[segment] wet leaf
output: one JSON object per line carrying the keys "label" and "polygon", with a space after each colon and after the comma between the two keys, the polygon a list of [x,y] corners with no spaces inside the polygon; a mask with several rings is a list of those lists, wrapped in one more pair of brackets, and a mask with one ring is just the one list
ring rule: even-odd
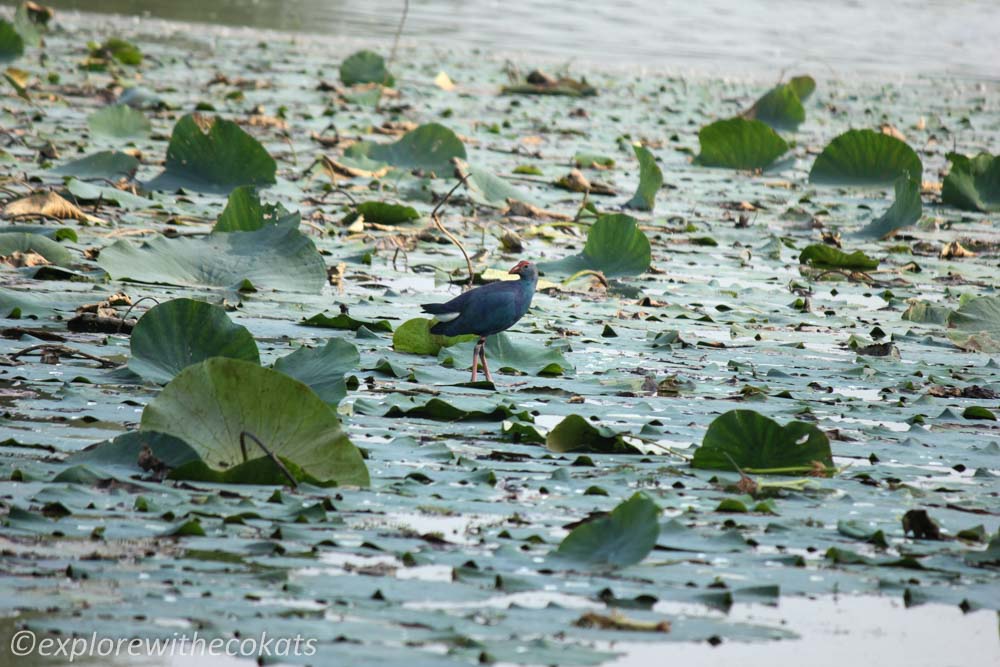
{"label": "wet leaf", "polygon": [[760,121],[741,118],[734,118],[726,120],[720,120],[702,128],[699,133],[701,151],[694,162],[703,166],[750,170],[766,168],[788,150],[788,144],[772,128]]}
{"label": "wet leaf", "polygon": [[195,115],[186,115],[175,124],[168,147],[164,172],[145,185],[151,190],[165,190],[188,189],[199,192],[226,194],[240,185],[266,186],[275,183],[276,163],[261,144],[233,122],[217,117],[211,118]]}
{"label": "wet leaf", "polygon": [[622,214],[600,216],[588,232],[586,245],[581,253],[556,261],[538,263],[539,269],[547,273],[573,274],[585,270],[600,271],[607,277],[640,275],[648,270],[651,261],[650,244],[644,232],[639,228],[636,219]]}
{"label": "wet leaf", "polygon": [[135,138],[147,136],[151,130],[151,124],[142,112],[134,109],[124,104],[116,104],[96,111],[87,117],[87,123],[93,135],[116,138]]}
{"label": "wet leaf", "polygon": [[640,181],[635,194],[626,206],[633,209],[650,212],[654,210],[656,196],[663,183],[663,174],[652,153],[646,148],[637,144],[633,146],[640,168]]}
{"label": "wet leaf", "polygon": [[463,143],[451,130],[437,123],[429,123],[414,129],[392,144],[379,144],[365,141],[354,144],[347,149],[344,154],[345,158],[369,160],[408,170],[421,170],[433,172],[439,176],[447,176],[453,169],[452,158],[466,159],[466,151]]}
{"label": "wet leaf", "polygon": [[950,171],[943,181],[941,196],[944,203],[966,210],[995,212],[1000,210],[1000,156],[994,156],[984,152],[974,157],[970,157],[953,152],[946,155],[951,163]]}
{"label": "wet leaf", "polygon": [[923,169],[919,157],[906,143],[892,136],[871,130],[864,129],[845,132],[830,142],[816,159],[810,172],[809,181],[813,183],[840,185],[871,186],[883,186],[894,182],[904,175],[920,184]]}
{"label": "wet leaf", "polygon": [[165,384],[190,365],[215,357],[238,359],[259,364],[259,353],[253,336],[245,327],[235,324],[221,307],[184,297],[164,302],[153,307],[140,318],[131,335],[131,357],[128,363],[129,370],[143,378],[158,383]]}
{"label": "wet leaf", "polygon": [[661,510],[645,493],[636,493],[628,500],[618,505],[607,515],[586,522],[576,527],[559,545],[556,555],[567,560],[595,567],[626,567],[641,562],[655,546],[659,533],[658,516]]}
{"label": "wet leaf", "polygon": [[765,416],[751,410],[734,410],[723,414],[713,420],[705,434],[702,444],[695,452],[691,465],[696,468],[736,470],[736,466],[748,473],[802,474],[815,468],[814,461],[829,468],[833,465],[829,441],[826,435],[815,426],[804,422],[793,421],[784,426]]}
{"label": "wet leaf", "polygon": [[355,331],[363,327],[371,331],[393,332],[391,323],[386,320],[381,320],[373,321],[356,319],[345,313],[341,313],[335,316],[329,316],[322,313],[304,319],[300,324],[307,326],[336,329],[343,329]]}
{"label": "wet leaf", "polygon": [[257,437],[272,454],[300,469],[303,474],[323,484],[368,485],[369,477],[363,459],[342,429],[335,413],[306,385],[281,373],[249,362],[232,359],[212,358],[187,368],[175,377],[143,411],[141,431],[169,434],[187,443],[200,456],[200,461],[182,466],[171,473],[176,478],[202,475],[205,471],[218,473],[224,481],[231,483],[259,483],[266,478],[275,479],[273,463],[256,444],[246,439],[247,453],[241,451],[240,434],[247,431]]}

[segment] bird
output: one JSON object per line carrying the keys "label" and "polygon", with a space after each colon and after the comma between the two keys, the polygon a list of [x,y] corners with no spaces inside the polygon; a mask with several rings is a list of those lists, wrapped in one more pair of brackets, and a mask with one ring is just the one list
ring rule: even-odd
{"label": "bird", "polygon": [[438,322],[429,329],[432,334],[451,336],[474,334],[480,336],[473,350],[471,382],[476,382],[479,364],[481,360],[487,381],[494,382],[486,360],[485,345],[488,337],[511,327],[525,315],[531,304],[538,278],[538,269],[532,262],[520,261],[508,273],[519,276],[519,280],[505,280],[493,282],[465,292],[446,303],[421,304],[422,311],[434,315]]}

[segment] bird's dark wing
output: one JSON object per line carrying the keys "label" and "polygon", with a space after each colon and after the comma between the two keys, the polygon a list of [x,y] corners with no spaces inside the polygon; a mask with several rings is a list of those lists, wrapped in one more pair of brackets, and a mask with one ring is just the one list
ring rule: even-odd
{"label": "bird's dark wing", "polygon": [[[466,334],[489,335],[510,328],[520,317],[514,282],[505,284],[497,282],[463,294],[458,298],[465,297],[464,301],[458,305],[458,316],[446,321],[440,321],[431,329],[432,333],[452,336]],[[450,308],[457,299],[442,305]]]}
{"label": "bird's dark wing", "polygon": [[444,303],[421,304],[422,311],[432,314],[461,313],[470,302],[483,298],[489,298],[485,296],[495,292],[505,293],[509,291],[514,281],[496,281],[465,292]]}

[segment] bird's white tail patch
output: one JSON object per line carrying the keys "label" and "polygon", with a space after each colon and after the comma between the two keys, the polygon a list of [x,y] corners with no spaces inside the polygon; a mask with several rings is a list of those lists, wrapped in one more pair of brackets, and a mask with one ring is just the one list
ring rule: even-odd
{"label": "bird's white tail patch", "polygon": [[449,322],[459,317],[461,313],[441,313],[434,316],[439,322]]}

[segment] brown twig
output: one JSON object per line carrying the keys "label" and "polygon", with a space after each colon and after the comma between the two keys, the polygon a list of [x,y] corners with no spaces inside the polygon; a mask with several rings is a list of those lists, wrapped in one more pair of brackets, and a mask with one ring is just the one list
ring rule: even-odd
{"label": "brown twig", "polygon": [[61,353],[66,356],[75,356],[86,359],[99,362],[104,367],[110,368],[119,366],[119,364],[111,360],[74,349],[64,345],[54,345],[46,343],[30,346],[14,353],[10,355],[10,360],[15,360],[22,356],[33,352],[37,350],[46,350],[56,353]]}
{"label": "brown twig", "polygon": [[474,280],[474,273],[470,257],[462,243],[452,234],[446,229],[440,219],[438,212],[459,187],[466,184],[469,174],[460,174],[458,182],[433,209],[430,216],[439,230],[455,245],[459,248],[463,255],[467,264],[469,276],[468,286],[471,287]]}
{"label": "brown twig", "polygon": [[403,12],[394,37],[393,44],[387,64],[386,69],[389,70],[395,58],[400,40],[408,14],[409,6],[409,0],[404,0]]}
{"label": "brown twig", "polygon": [[248,460],[245,442],[245,438],[248,437],[254,441],[276,465],[288,479],[293,488],[297,488],[298,484],[294,477],[287,468],[274,453],[273,453],[253,434],[247,431],[240,432],[240,446],[245,462]]}

